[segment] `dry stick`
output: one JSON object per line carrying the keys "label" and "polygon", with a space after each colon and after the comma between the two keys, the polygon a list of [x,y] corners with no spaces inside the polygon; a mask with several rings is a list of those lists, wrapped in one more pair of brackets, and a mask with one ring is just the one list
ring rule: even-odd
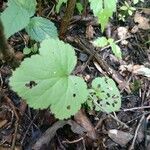
{"label": "dry stick", "polygon": [[61,39],[64,39],[65,34],[68,29],[68,27],[73,16],[74,11],[76,3],[76,0],[68,0],[67,5],[67,7],[63,18],[61,22],[60,32],[59,35]]}
{"label": "dry stick", "polygon": [[150,106],[142,106],[140,107],[136,107],[127,109],[123,109],[124,112],[128,111],[132,111],[140,109],[146,109],[150,108]]}
{"label": "dry stick", "polygon": [[[121,75],[107,64],[107,63],[99,54],[95,53],[95,52],[94,48],[95,49],[93,45],[85,40],[77,37],[78,38],[73,39],[74,41],[71,42],[75,42],[80,48],[91,56],[92,55],[93,57],[98,63],[102,68],[103,69],[104,69],[109,76],[110,76],[119,84],[121,89],[123,88],[121,86],[123,85],[127,85],[124,83],[126,83]],[[127,86],[125,87],[127,87],[126,91],[128,92],[129,87]],[[68,39],[70,38],[67,39],[71,41],[72,39]]]}
{"label": "dry stick", "polygon": [[144,120],[145,116],[145,115],[144,113],[140,120],[138,125],[135,131],[135,133],[131,146],[130,145],[129,150],[134,150],[134,148],[135,142],[137,137],[138,131],[141,125],[143,120]]}
{"label": "dry stick", "polygon": [[16,141],[18,128],[19,124],[19,119],[18,115],[16,111],[16,109],[13,104],[10,98],[6,96],[4,98],[11,107],[16,117],[15,125],[15,129],[13,138],[12,143],[11,150],[14,150],[15,149],[15,145]]}
{"label": "dry stick", "polygon": [[63,143],[67,143],[72,144],[82,141],[80,140],[84,140],[84,138],[82,137],[76,140],[71,141],[67,140],[62,142]]}

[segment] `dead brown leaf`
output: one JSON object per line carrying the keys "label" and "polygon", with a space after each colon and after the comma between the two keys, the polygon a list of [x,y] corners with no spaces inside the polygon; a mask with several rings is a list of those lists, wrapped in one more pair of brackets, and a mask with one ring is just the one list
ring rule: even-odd
{"label": "dead brown leaf", "polygon": [[134,22],[137,23],[138,23],[138,28],[145,30],[146,30],[150,29],[150,25],[149,21],[150,21],[149,19],[143,16],[138,12],[136,12],[134,18]]}

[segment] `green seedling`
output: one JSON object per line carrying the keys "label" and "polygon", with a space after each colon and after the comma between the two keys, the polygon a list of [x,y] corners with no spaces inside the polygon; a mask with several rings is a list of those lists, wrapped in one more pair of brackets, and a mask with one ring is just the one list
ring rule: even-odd
{"label": "green seedling", "polygon": [[129,17],[127,16],[132,16],[133,12],[137,9],[131,6],[125,1],[124,5],[121,7],[120,8],[120,12],[118,16],[119,18],[119,20],[125,21],[125,18]]}

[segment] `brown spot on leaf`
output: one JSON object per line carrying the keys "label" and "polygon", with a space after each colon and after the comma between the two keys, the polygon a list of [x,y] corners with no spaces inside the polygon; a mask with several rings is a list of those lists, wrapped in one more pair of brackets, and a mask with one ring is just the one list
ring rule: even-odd
{"label": "brown spot on leaf", "polygon": [[70,106],[69,104],[67,107],[67,108],[69,111],[71,107]]}
{"label": "brown spot on leaf", "polygon": [[73,97],[76,97],[76,95],[77,94],[73,93]]}
{"label": "brown spot on leaf", "polygon": [[29,83],[26,83],[25,86],[31,89],[38,84],[34,81],[29,81]]}

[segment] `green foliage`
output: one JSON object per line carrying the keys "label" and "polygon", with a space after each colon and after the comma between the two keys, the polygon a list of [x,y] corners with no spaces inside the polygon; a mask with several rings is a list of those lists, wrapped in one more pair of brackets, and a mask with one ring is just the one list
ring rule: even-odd
{"label": "green foliage", "polygon": [[144,2],[144,0],[133,0],[133,3],[136,4],[141,1],[142,2]]}
{"label": "green foliage", "polygon": [[58,2],[56,6],[56,13],[59,13],[61,5],[64,3],[67,3],[67,0],[58,0]]}
{"label": "green foliage", "polygon": [[29,105],[30,106],[36,109],[42,109],[46,108],[50,106],[51,111],[55,114],[56,117],[60,119],[64,119],[69,117],[77,112],[80,108],[82,103],[86,101],[88,93],[86,84],[83,79],[79,77],[71,75],[70,74],[75,66],[77,61],[74,50],[70,45],[56,39],[45,39],[41,44],[39,51],[41,55],[34,55],[30,58],[26,58],[22,63],[21,66],[14,71],[12,76],[10,79],[10,85],[14,91],[16,91],[22,98],[26,100]]}
{"label": "green foliage", "polygon": [[[56,6],[56,13],[59,13],[60,11],[60,7],[63,5],[61,4],[66,4],[67,2],[67,0],[58,0],[58,2]],[[80,14],[82,12],[83,8],[82,4],[79,2],[77,2],[76,5],[76,7]]]}
{"label": "green foliage", "polygon": [[100,111],[100,110],[108,113],[112,112],[117,111],[120,109],[121,105],[121,100],[120,93],[114,81],[108,77],[101,77],[103,78],[97,77],[99,78],[94,79],[92,83],[92,89],[90,89],[90,96],[88,100],[87,99],[88,103],[87,103],[93,110],[94,106],[96,111]]}
{"label": "green foliage", "polygon": [[5,10],[1,15],[1,19],[5,28],[5,33],[7,38],[8,38],[15,33],[27,26],[29,22],[30,17],[34,15],[36,6],[36,0],[32,0],[32,4],[30,0],[21,0],[23,1],[17,0],[9,0],[8,2],[8,6]]}
{"label": "green foliage", "polygon": [[30,21],[30,22],[26,28],[27,33],[29,34],[31,38],[39,42],[40,42],[45,39],[50,37],[53,38],[58,38],[58,35],[57,30],[54,24],[55,23],[53,23],[49,20],[45,18],[39,17],[33,17],[35,18],[31,18]]}
{"label": "green foliage", "polygon": [[116,6],[117,0],[110,0],[112,1],[108,0],[89,0],[90,4],[90,6],[93,11],[94,16],[95,16],[98,18],[98,22],[101,24],[101,28],[103,32],[105,28],[108,23],[110,17],[112,17],[113,12],[117,11],[116,10]]}
{"label": "green foliage", "polygon": [[125,21],[125,18],[129,17],[127,16],[132,16],[133,13],[136,9],[135,8],[131,6],[125,1],[124,5],[120,7],[120,12],[118,16],[119,16],[119,20]]}
{"label": "green foliage", "polygon": [[[2,13],[1,18],[4,25],[7,38],[24,28],[34,41],[41,42],[39,52],[39,54],[32,55],[31,58],[25,58],[20,67],[13,71],[12,77],[10,79],[10,85],[13,90],[17,92],[19,96],[26,100],[30,107],[37,109],[44,109],[50,107],[50,110],[55,114],[56,118],[63,119],[68,118],[73,115],[81,108],[81,104],[87,100],[88,96],[90,97],[87,102],[92,109],[94,108],[99,111],[100,110],[108,112],[112,112],[118,110],[121,104],[120,94],[113,80],[107,77],[97,78],[93,80],[92,85],[92,89],[87,90],[87,86],[83,79],[79,77],[72,75],[71,74],[77,62],[77,59],[75,55],[75,52],[71,46],[59,40],[57,30],[55,26],[52,22],[45,18],[39,17],[33,17],[36,7],[36,0],[32,0],[32,4],[30,0],[9,0],[8,4],[8,8]],[[107,24],[109,19],[116,10],[116,0],[94,0],[96,1],[89,0],[91,8],[95,16],[97,17],[103,31]],[[110,44],[113,52],[118,58],[121,58],[121,52],[119,47],[115,43],[112,39],[107,39],[104,37],[102,37],[93,42],[97,46],[103,47]],[[25,47],[23,51],[26,55],[33,53],[37,53],[38,51],[37,42],[31,48]],[[62,4],[67,2],[67,0],[58,0],[56,8],[56,12],[58,13]],[[81,14],[83,7],[81,3],[76,3],[76,7]]]}
{"label": "green foliage", "polygon": [[79,2],[77,2],[76,5],[76,7],[80,14],[81,14],[81,13],[83,10],[83,5]]}
{"label": "green foliage", "polygon": [[119,46],[115,43],[113,39],[109,38],[111,39],[106,39],[106,37],[100,37],[98,38],[94,41],[92,42],[94,46],[99,47],[103,47],[109,44],[111,48],[113,53],[114,53],[114,55],[120,59],[122,58],[122,54]]}
{"label": "green foliage", "polygon": [[32,52],[33,53],[37,53],[38,49],[36,42],[31,48],[26,47],[23,49],[23,53],[26,55],[30,54]]}

